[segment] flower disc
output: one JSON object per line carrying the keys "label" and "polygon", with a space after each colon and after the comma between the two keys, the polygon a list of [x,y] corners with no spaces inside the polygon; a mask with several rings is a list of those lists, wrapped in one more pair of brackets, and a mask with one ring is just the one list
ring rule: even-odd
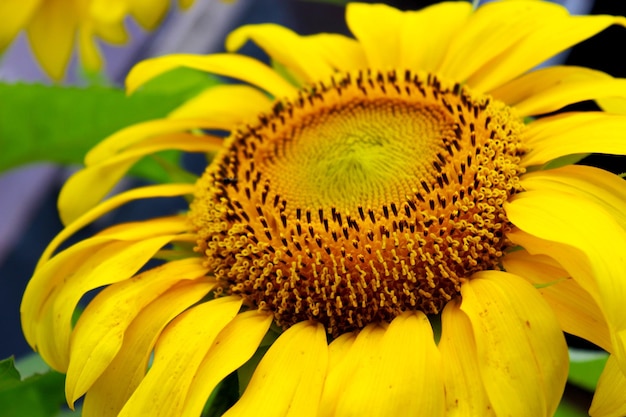
{"label": "flower disc", "polygon": [[511,227],[501,206],[511,195],[521,190],[518,178],[523,171],[518,164],[524,152],[520,139],[524,124],[508,107],[485,96],[476,96],[458,84],[447,84],[431,74],[360,72],[336,75],[329,83],[319,83],[302,90],[296,99],[277,101],[270,114],[260,115],[258,122],[236,131],[199,181],[190,217],[198,236],[198,248],[206,258],[208,267],[223,284],[222,291],[243,296],[252,307],[271,310],[278,324],[284,327],[309,319],[323,323],[332,336],[360,328],[374,321],[389,321],[405,310],[420,310],[428,314],[438,314],[446,303],[459,294],[461,282],[477,271],[495,268],[508,244],[503,234]]}

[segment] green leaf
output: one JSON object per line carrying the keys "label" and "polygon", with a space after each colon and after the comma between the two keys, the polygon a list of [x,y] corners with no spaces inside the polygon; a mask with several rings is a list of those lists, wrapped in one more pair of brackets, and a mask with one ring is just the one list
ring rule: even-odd
{"label": "green leaf", "polygon": [[587,417],[588,413],[583,409],[575,404],[569,401],[568,399],[564,398],[559,405],[558,409],[554,415],[554,417]]}
{"label": "green leaf", "polygon": [[[122,89],[99,86],[93,86],[85,88],[26,84],[0,84],[0,171],[30,163],[43,161],[64,164],[80,164],[88,150],[101,140],[124,127],[144,121],[163,117],[197,93],[216,84],[217,79],[200,72],[186,69],[170,71],[148,83],[130,97]],[[160,165],[152,161],[152,166],[138,167],[134,172],[150,179],[156,176],[160,180],[164,174]],[[176,152],[170,152],[161,157],[175,163],[180,155]]]}
{"label": "green leaf", "polygon": [[599,379],[608,358],[608,353],[600,351],[594,351],[570,348],[570,366],[568,379],[570,383],[590,391],[595,391]]}
{"label": "green leaf", "polygon": [[64,386],[64,375],[53,371],[48,371],[42,374],[36,374],[22,380],[12,357],[0,361],[0,408],[2,417],[49,417],[56,416],[60,411],[65,403]]}

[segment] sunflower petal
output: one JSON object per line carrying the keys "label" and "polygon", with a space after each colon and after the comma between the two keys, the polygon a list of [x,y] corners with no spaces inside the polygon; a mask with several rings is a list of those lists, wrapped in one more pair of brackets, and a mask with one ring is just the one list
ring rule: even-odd
{"label": "sunflower petal", "polygon": [[567,379],[568,363],[568,352],[563,334],[555,317],[547,304],[530,284],[521,278],[511,274],[498,271],[481,271],[461,287],[462,301],[461,310],[467,314],[472,326],[476,343],[479,365],[484,385],[496,415],[517,415],[552,416],[558,405]]}
{"label": "sunflower petal", "polygon": [[50,258],[54,252],[68,237],[103,215],[128,202],[141,199],[164,197],[172,197],[193,194],[194,190],[194,185],[188,184],[167,184],[165,185],[158,185],[136,188],[116,195],[104,201],[83,214],[73,222],[67,226],[51,241],[39,260],[37,269]]}
{"label": "sunflower petal", "polygon": [[[626,154],[626,143],[623,132],[626,128],[626,115],[613,115],[597,112],[584,113],[570,113],[543,118],[533,122],[529,125],[527,133],[527,141],[530,151],[523,156],[522,161],[523,166],[541,165],[561,156],[568,155],[586,153]],[[588,140],[591,136],[595,140]]]}
{"label": "sunflower petal", "polygon": [[[507,2],[487,3],[480,7],[470,16],[451,41],[444,59],[437,72],[442,75],[460,81],[465,81],[481,68],[504,53],[513,49],[535,32],[548,26],[559,17],[567,16],[567,10],[561,6],[547,2],[531,1],[511,1]],[[475,88],[474,84],[468,84]]]}
{"label": "sunflower petal", "polygon": [[[426,316],[420,312],[403,314],[392,321],[382,337],[378,349],[367,353],[367,357],[362,357],[349,384],[344,386],[337,408],[337,415],[375,415],[384,416],[413,415],[444,416],[444,402],[443,381],[441,373],[441,358],[436,346],[431,326]],[[376,395],[368,395],[364,393],[376,393]]]}
{"label": "sunflower petal", "polygon": [[491,417],[495,416],[493,407],[490,402],[481,378],[474,336],[470,321],[463,311],[459,309],[458,303],[452,302],[445,306],[442,316],[442,333],[438,348],[441,354],[442,372],[444,380],[446,404],[446,417],[478,416]]}
{"label": "sunflower petal", "polygon": [[36,11],[42,1],[43,0],[3,0],[0,4],[0,16],[10,16],[10,18],[5,18],[0,26],[0,51],[3,51],[14,39],[17,34],[26,26],[28,21]]}
{"label": "sunflower petal", "polygon": [[146,271],[131,279],[110,286],[103,290],[89,304],[81,316],[73,331],[70,346],[70,361],[66,381],[66,397],[70,405],[87,391],[115,357],[122,345],[125,330],[142,309],[180,281],[201,277],[207,273],[201,258],[189,258],[178,261],[173,261]]}
{"label": "sunflower petal", "polygon": [[334,69],[342,71],[347,71],[367,68],[367,61],[363,49],[359,43],[355,40],[339,34],[321,33],[302,37],[302,42],[304,46],[303,50],[312,50],[323,60]]}
{"label": "sunflower petal", "polygon": [[216,54],[205,56],[177,54],[146,60],[136,65],[130,72],[126,80],[126,86],[129,94],[135,91],[138,87],[151,79],[172,69],[180,67],[186,67],[237,79],[255,85],[269,93],[276,98],[289,97],[296,93],[295,88],[268,66],[252,58],[236,54]]}
{"label": "sunflower petal", "polygon": [[159,250],[171,240],[173,236],[160,236],[137,242],[114,242],[104,245],[80,264],[70,275],[64,277],[63,284],[52,289],[48,294],[37,317],[36,337],[38,350],[42,357],[55,369],[66,371],[68,364],[72,315],[81,298],[88,292],[99,287],[128,279],[140,269]]}
{"label": "sunflower petal", "polygon": [[78,36],[77,38],[80,61],[84,67],[86,69],[90,71],[96,71],[102,67],[102,56],[91,31],[83,27],[78,32]]}
{"label": "sunflower petal", "polygon": [[[580,16],[571,16],[564,13],[560,17],[555,15],[553,19],[544,22],[543,26],[531,32],[495,59],[490,61],[467,80],[468,84],[477,91],[490,91],[502,85],[538,65],[557,54],[593,36],[614,24],[626,25],[626,18],[619,16],[596,15]],[[498,6],[502,7],[514,2],[500,2]],[[545,8],[554,7],[546,2],[541,2]]]}
{"label": "sunflower petal", "polygon": [[168,119],[203,119],[214,121],[216,127],[228,130],[234,130],[238,125],[250,121],[260,113],[270,108],[271,100],[258,89],[244,85],[218,85],[205,90],[183,104],[168,115]]}
{"label": "sunflower petal", "polygon": [[384,70],[396,67],[400,60],[400,53],[397,29],[402,23],[402,12],[390,6],[383,4],[349,3],[346,7],[346,20],[349,28],[362,46],[367,59],[368,67],[374,69]]}
{"label": "sunflower petal", "polygon": [[182,415],[201,415],[204,406],[211,393],[218,383],[252,357],[268,330],[273,318],[272,315],[257,311],[249,311],[237,315],[220,333],[214,341],[206,356],[202,361],[195,375],[185,402]]}
{"label": "sunflower petal", "polygon": [[130,12],[135,19],[144,29],[153,30],[162,20],[166,14],[170,5],[170,0],[126,0]]}
{"label": "sunflower petal", "polygon": [[611,340],[608,327],[603,315],[594,299],[577,283],[573,280],[565,270],[553,260],[544,255],[531,255],[523,249],[508,254],[501,260],[507,271],[524,278],[537,287],[539,292],[551,307],[564,331],[590,341],[606,350],[611,351]]}
{"label": "sunflower petal", "polygon": [[123,344],[117,355],[87,393],[83,406],[83,416],[116,417],[145,375],[152,349],[159,335],[166,325],[179,314],[197,302],[209,292],[214,283],[204,278],[193,281],[184,281],[176,285],[143,309],[139,313],[126,330],[123,340]]}
{"label": "sunflower petal", "polygon": [[[333,72],[332,68],[315,50],[305,49],[304,39],[291,30],[276,24],[257,24],[242,26],[229,34],[226,41],[226,51],[233,52],[241,48],[249,39],[261,47],[270,57],[295,72],[297,77],[309,82],[328,78]],[[306,54],[301,52],[307,50]]]}
{"label": "sunflower petal", "polygon": [[588,414],[593,417],[617,417],[626,415],[626,401],[624,395],[626,391],[626,375],[622,372],[614,355],[610,355],[608,360],[602,373]]}
{"label": "sunflower petal", "polygon": [[64,0],[45,0],[40,3],[38,8],[32,17],[27,28],[28,37],[33,52],[46,73],[55,80],[62,80],[72,53],[79,18],[76,14],[75,8],[67,6]]}
{"label": "sunflower petal", "polygon": [[265,416],[318,416],[319,400],[327,371],[328,349],[324,326],[311,322],[300,322],[287,329],[273,344],[260,362],[240,400],[223,415],[227,417],[244,415]]}
{"label": "sunflower petal", "polygon": [[180,133],[163,136],[136,145],[123,151],[116,155],[101,162],[88,166],[72,175],[64,185],[58,200],[59,213],[64,225],[68,225],[99,203],[113,188],[132,166],[142,158],[160,151],[172,149],[188,152],[214,152],[222,148],[223,142],[221,138],[206,135],[200,136]]}
{"label": "sunflower petal", "polygon": [[598,204],[608,211],[626,229],[626,182],[622,178],[607,171],[594,167],[578,165],[571,165],[545,171],[537,171],[523,176],[521,180],[522,187],[527,191],[540,190],[552,190],[556,192],[562,192],[579,195]]}
{"label": "sunflower petal", "polygon": [[[525,232],[548,242],[547,248],[540,252],[552,257],[563,266],[594,299],[606,317],[611,333],[613,352],[617,355],[621,365],[626,369],[626,347],[623,335],[626,330],[626,317],[623,313],[623,301],[626,297],[626,282],[623,278],[623,273],[626,269],[626,232],[610,214],[600,206],[581,196],[545,190],[520,193],[504,207],[511,222]],[[530,253],[534,253],[534,249],[524,246]],[[510,238],[515,241],[515,234],[510,234]]]}
{"label": "sunflower petal", "polygon": [[200,363],[218,334],[236,315],[242,303],[242,298],[234,296],[230,296],[212,300],[198,305],[188,310],[173,320],[163,332],[156,344],[153,363],[149,371],[120,412],[119,417],[149,416],[160,417],[180,415],[190,386]]}

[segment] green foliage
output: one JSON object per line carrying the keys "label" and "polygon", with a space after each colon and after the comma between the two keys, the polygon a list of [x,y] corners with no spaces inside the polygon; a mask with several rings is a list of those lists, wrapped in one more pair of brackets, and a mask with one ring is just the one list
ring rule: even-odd
{"label": "green foliage", "polygon": [[592,392],[596,389],[597,383],[606,363],[608,356],[607,352],[597,351],[592,351],[570,348],[570,366],[568,379],[570,383]]}
{"label": "green foliage", "polygon": [[13,358],[0,360],[0,408],[2,417],[49,417],[58,415],[65,402],[64,389],[64,376],[54,371],[49,371],[40,374],[36,374],[22,380],[20,374],[16,368]]}
{"label": "green foliage", "polygon": [[[84,88],[23,84],[0,84],[0,171],[30,163],[44,161],[65,164],[80,164],[86,152],[97,143],[109,135],[127,126],[144,121],[162,117],[202,90],[216,84],[216,79],[198,71],[179,69],[168,73],[150,82],[129,98],[121,88],[94,86]],[[159,163],[152,161],[139,168],[134,173],[152,179],[161,179],[163,169]],[[165,160],[176,161],[179,155],[176,151],[159,154]]]}

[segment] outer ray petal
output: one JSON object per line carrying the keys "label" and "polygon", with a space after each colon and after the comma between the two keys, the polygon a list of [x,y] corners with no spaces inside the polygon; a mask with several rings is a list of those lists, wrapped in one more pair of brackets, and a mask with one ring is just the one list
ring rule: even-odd
{"label": "outer ray petal", "polygon": [[101,216],[126,203],[134,200],[161,197],[170,197],[186,195],[191,195],[194,191],[194,185],[190,184],[168,184],[164,185],[158,185],[136,188],[116,195],[104,201],[83,214],[59,233],[50,243],[42,255],[36,268],[38,268],[49,259],[60,244],[77,231]]}
{"label": "outer ray petal", "polygon": [[551,190],[573,194],[581,196],[601,206],[611,214],[622,226],[626,229],[626,182],[622,178],[607,171],[594,167],[578,165],[572,165],[544,171],[537,171],[523,176],[520,183],[526,191],[540,190]]}
{"label": "outer ray petal", "polygon": [[276,98],[289,97],[296,93],[296,89],[287,81],[281,77],[269,67],[259,61],[242,55],[232,54],[215,54],[208,56],[187,55],[179,54],[150,59],[137,64],[130,72],[126,81],[127,90],[129,94],[136,90],[140,85],[157,76],[177,67],[186,67],[237,79],[259,87],[269,93]]}
{"label": "outer ray petal", "polygon": [[621,370],[617,360],[614,355],[610,355],[599,381],[589,412],[590,416],[595,417],[620,417],[626,415],[626,401],[624,394],[626,391],[626,376]]}
{"label": "outer ray petal", "polygon": [[368,67],[374,69],[380,69],[384,70],[396,67],[400,60],[400,44],[397,30],[402,24],[402,12],[390,6],[383,4],[349,3],[346,8],[346,20],[349,28],[362,46],[367,59]]}
{"label": "outer ray petal", "polygon": [[510,1],[484,4],[480,7],[470,16],[450,43],[443,61],[438,69],[437,73],[461,81],[465,81],[482,67],[507,51],[516,48],[518,44],[538,30],[544,28],[560,17],[567,16],[567,10],[563,7],[552,3],[535,1]]}
{"label": "outer ray petal", "polygon": [[233,130],[240,124],[250,121],[264,111],[269,111],[271,103],[269,97],[257,89],[246,85],[217,85],[202,92],[186,102],[167,116],[171,119],[204,119],[214,121],[216,127],[226,128],[228,130]]}
{"label": "outer ray petal", "polygon": [[618,79],[609,77],[604,79],[591,79],[589,78],[555,84],[527,97],[516,104],[515,107],[520,115],[535,115],[549,113],[560,109],[570,104],[577,103],[582,101],[616,97],[626,98],[626,79]]}
{"label": "outer ray petal", "polygon": [[198,367],[218,334],[234,318],[242,304],[241,297],[230,296],[216,299],[197,305],[174,319],[162,333],[156,345],[153,364],[145,377],[120,412],[119,417],[152,416],[156,417],[180,415],[191,383]]}
{"label": "outer ray petal", "polygon": [[349,384],[343,387],[337,408],[337,415],[407,416],[411,415],[444,416],[444,402],[443,381],[441,373],[441,358],[436,346],[431,326],[426,316],[420,312],[403,314],[392,321],[382,337],[378,349],[368,353],[366,357],[362,357]]}
{"label": "outer ray petal", "polygon": [[249,39],[261,47],[269,56],[296,73],[297,77],[305,81],[315,81],[327,79],[333,72],[333,68],[321,57],[316,50],[307,49],[302,37],[282,26],[274,24],[258,24],[256,25],[245,25],[231,32],[226,41],[226,48],[229,52],[233,52],[241,48]]}
{"label": "outer ray petal", "polygon": [[562,66],[558,65],[536,70],[525,74],[489,92],[493,97],[504,102],[510,106],[516,107],[518,114],[523,117],[532,115],[531,114],[521,113],[517,107],[518,103],[522,102],[536,95],[559,86],[574,83],[586,82],[594,80],[611,80],[611,76],[603,72],[583,67],[571,66]]}
{"label": "outer ray petal", "polygon": [[558,405],[567,379],[568,355],[566,343],[558,323],[548,305],[528,282],[512,274],[496,271],[483,271],[473,275],[471,280],[461,286],[462,300],[461,310],[466,313],[474,330],[479,364],[485,388],[488,394],[496,415],[552,416]]}
{"label": "outer ray petal", "polygon": [[564,331],[590,341],[606,350],[611,351],[611,339],[608,327],[603,315],[597,304],[589,294],[575,281],[569,275],[565,270],[552,259],[544,255],[531,255],[523,249],[507,254],[502,260],[503,264],[507,271],[524,278],[534,285],[551,307]]}
{"label": "outer ray petal", "polygon": [[68,225],[99,203],[113,188],[132,166],[142,158],[160,151],[172,149],[188,152],[214,152],[222,148],[223,142],[221,138],[207,135],[199,136],[191,134],[179,133],[156,138],[138,144],[121,152],[115,156],[107,159],[100,163],[88,166],[74,174],[64,185],[59,197],[58,203],[60,216],[64,224]]}
{"label": "outer ray petal", "polygon": [[67,7],[64,0],[46,0],[41,2],[37,10],[31,19],[27,28],[29,41],[32,49],[46,73],[56,80],[62,79],[72,53],[74,42],[75,32],[78,26],[78,17],[74,7]]}
{"label": "outer ray petal", "polygon": [[442,333],[438,348],[441,354],[442,373],[444,380],[446,404],[446,417],[459,417],[474,416],[495,417],[495,413],[487,394],[481,377],[473,331],[468,317],[460,310],[457,302],[450,302],[445,308],[442,315]]}
{"label": "outer ray petal", "polygon": [[555,55],[580,42],[591,37],[614,24],[626,25],[626,18],[619,16],[594,15],[584,16],[569,16],[565,14],[561,17],[552,19],[539,29],[531,32],[516,44],[485,65],[468,79],[468,84],[478,91],[490,91],[513,79]]}
{"label": "outer ray petal", "polygon": [[[595,203],[579,196],[551,191],[533,191],[519,194],[513,201],[504,205],[507,215],[511,222],[525,232],[552,243],[547,252],[538,252],[549,255],[562,265],[596,301],[606,317],[611,333],[611,343],[623,369],[626,369],[626,347],[623,335],[626,330],[626,317],[623,313],[623,301],[626,297],[626,282],[623,278],[623,274],[626,269],[626,232],[610,214]],[[569,252],[562,247],[566,245],[571,248]],[[534,253],[530,247],[524,246],[530,253]],[[581,256],[581,260],[570,259]],[[511,239],[517,239],[514,234]]]}
{"label": "outer ray petal", "polygon": [[128,4],[131,13],[135,19],[144,29],[151,30],[155,28],[162,20],[166,14],[170,4],[170,0],[126,0]]}
{"label": "outer ray petal", "polygon": [[[626,153],[626,143],[623,139],[623,133],[626,128],[626,115],[613,115],[597,112],[569,113],[540,119],[531,123],[528,128],[526,143],[531,149],[523,158],[521,162],[524,166],[541,165],[561,156],[584,153],[602,153],[622,155]],[[591,136],[595,140],[588,140]]]}
{"label": "outer ray petal", "polygon": [[[0,51],[4,50],[13,40],[16,35],[25,27],[28,21],[32,16],[41,2],[41,0],[3,0],[0,4],[0,16],[5,17],[0,27]],[[11,18],[6,18],[8,15]]]}
{"label": "outer ray petal", "polygon": [[132,321],[146,306],[182,280],[194,279],[205,275],[207,271],[201,258],[190,258],[182,260],[173,261],[144,272],[134,278],[112,285],[101,291],[95,299],[91,301],[81,316],[72,333],[70,345],[70,362],[68,367],[65,391],[70,405],[86,392],[108,366],[121,348],[126,329]]}
{"label": "outer ray petal", "polygon": [[327,371],[328,349],[324,327],[320,324],[309,322],[300,322],[287,329],[272,345],[259,364],[241,399],[223,415],[226,417],[254,415],[259,417],[266,416],[317,416],[321,393]]}
{"label": "outer ray petal", "polygon": [[371,324],[359,331],[358,335],[350,334],[341,337],[334,341],[331,345],[338,343],[338,345],[328,349],[332,355],[333,368],[329,367],[329,371],[325,381],[320,403],[319,416],[341,416],[342,414],[338,412],[340,402],[342,401],[344,389],[351,384],[358,369],[364,361],[370,361],[380,347],[385,330],[386,329],[378,324]]}
{"label": "outer ray petal", "polygon": [[96,71],[102,67],[102,56],[94,38],[92,29],[86,25],[83,25],[77,32],[77,42],[80,61],[87,70]]}
{"label": "outer ray petal", "polygon": [[99,287],[128,279],[134,274],[160,249],[171,240],[173,236],[161,236],[137,242],[115,242],[107,244],[100,248],[97,253],[85,260],[73,273],[65,277],[62,285],[53,289],[43,303],[38,319],[38,324],[36,331],[37,348],[42,357],[55,369],[66,371],[68,364],[72,316],[80,300],[86,293]]}
{"label": "outer ray petal", "polygon": [[334,69],[342,71],[347,71],[367,68],[367,61],[362,46],[355,40],[339,34],[321,33],[307,36],[303,36],[301,40],[304,46],[304,50],[313,50],[321,59],[325,61]]}
{"label": "outer ray petal", "polygon": [[139,312],[125,332],[122,347],[115,358],[87,393],[83,406],[83,415],[95,417],[117,417],[123,406],[130,397],[145,375],[151,353],[158,336],[168,323],[183,311],[191,306],[209,292],[215,282],[203,278],[193,281],[184,281],[176,285]]}
{"label": "outer ray petal", "polygon": [[414,68],[432,72],[436,72],[439,68],[451,41],[459,32],[472,12],[472,5],[468,2],[443,2],[425,8],[416,12],[404,12],[402,16],[403,20],[398,41],[400,52],[399,68]]}
{"label": "outer ray petal", "polygon": [[271,314],[255,311],[249,311],[237,315],[220,333],[214,341],[206,356],[202,361],[193,379],[183,408],[182,415],[187,416],[199,416],[214,387],[228,375],[237,369],[252,357],[268,330],[273,318]]}

